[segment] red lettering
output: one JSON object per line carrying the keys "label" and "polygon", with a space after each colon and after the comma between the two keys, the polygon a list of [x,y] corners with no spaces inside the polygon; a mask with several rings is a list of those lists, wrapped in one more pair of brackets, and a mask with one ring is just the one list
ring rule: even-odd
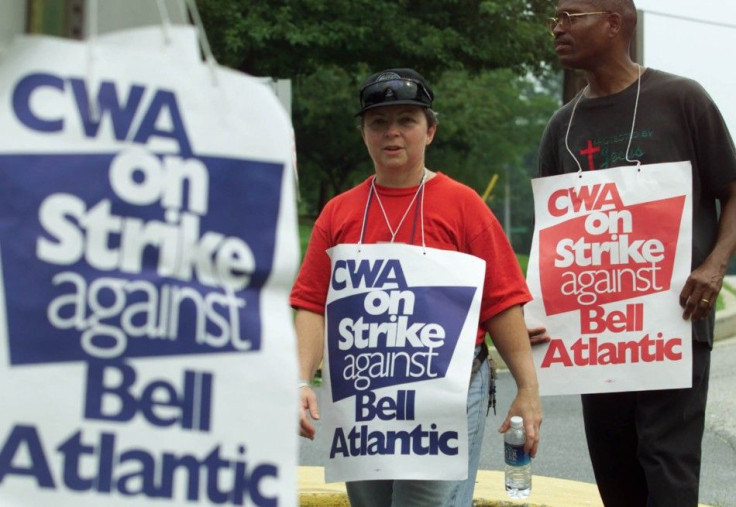
{"label": "red lettering", "polygon": [[602,333],[605,329],[605,320],[602,318],[605,312],[603,307],[599,306],[594,306],[589,308],[581,309],[581,334],[595,334]]}
{"label": "red lettering", "polygon": [[622,209],[624,206],[616,187],[615,183],[607,183],[603,188],[597,197],[594,209],[599,210],[603,209],[604,207],[608,207],[612,209]]}
{"label": "red lettering", "polygon": [[669,340],[664,343],[664,354],[667,359],[674,361],[682,359],[682,355],[681,351],[674,352],[675,347],[682,347],[682,339],[678,338],[674,338]]}
{"label": "red lettering", "polygon": [[[597,364],[597,338],[590,338],[590,345],[586,344],[582,337],[580,338],[570,347],[574,354],[574,361],[575,365],[580,366],[593,365]],[[587,357],[585,352],[589,353]]]}
{"label": "red lettering", "polygon": [[617,349],[615,344],[610,342],[603,342],[599,350],[599,364],[603,365],[614,364],[619,364],[620,362],[618,358]]}
{"label": "red lettering", "polygon": [[[656,339],[652,339],[648,333],[639,340],[623,341],[609,341],[599,342],[599,337],[592,337],[587,340],[581,337],[569,346],[561,339],[552,339],[541,363],[541,368],[548,368],[557,363],[565,367],[578,366],[584,367],[589,366],[631,363],[645,363],[671,361],[677,361],[682,359],[681,347],[683,339],[679,338],[664,339],[660,332]],[[636,319],[632,313],[628,318]]]}
{"label": "red lettering", "polygon": [[548,201],[548,211],[551,216],[558,217],[564,216],[566,213],[567,207],[563,207],[564,202],[564,198],[567,197],[568,191],[567,189],[560,189],[551,195]]}
{"label": "red lettering", "polygon": [[560,189],[552,194],[548,201],[548,212],[555,217],[560,217],[570,212],[590,211],[606,209],[621,209],[624,207],[616,186],[613,182],[602,185],[598,184],[578,188]]}
{"label": "red lettering", "polygon": [[568,367],[573,366],[562,339],[552,339],[549,344],[547,351],[541,365],[542,368],[549,368],[554,363],[561,363],[563,366]]}
{"label": "red lettering", "polygon": [[581,320],[581,334],[599,334],[608,331],[613,333],[641,331],[643,327],[643,303],[636,304],[627,304],[624,311],[612,311],[606,316],[604,307],[598,306],[594,306],[580,310]]}

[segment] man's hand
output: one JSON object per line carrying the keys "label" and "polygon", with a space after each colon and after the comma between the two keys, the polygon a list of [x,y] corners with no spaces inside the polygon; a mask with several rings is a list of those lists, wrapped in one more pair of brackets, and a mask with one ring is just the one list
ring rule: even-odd
{"label": "man's hand", "polygon": [[527,328],[527,332],[529,336],[530,343],[532,346],[544,343],[550,342],[550,337],[547,333],[546,328],[539,326],[540,327]]}
{"label": "man's hand", "polygon": [[708,266],[708,263],[705,263],[693,271],[688,278],[679,296],[680,304],[683,308],[683,320],[691,319],[695,321],[706,318],[711,312],[715,306],[717,298],[722,286],[723,279],[725,274],[722,270]]}

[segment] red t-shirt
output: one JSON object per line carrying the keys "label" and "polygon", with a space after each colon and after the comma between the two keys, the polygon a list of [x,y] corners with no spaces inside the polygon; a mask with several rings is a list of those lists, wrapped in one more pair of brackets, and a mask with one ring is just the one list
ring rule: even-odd
{"label": "red t-shirt", "polygon": [[[421,191],[417,196],[418,187],[396,189],[375,185],[391,226],[395,231],[405,213],[405,217],[396,235],[395,242],[422,245],[421,215],[424,217],[424,238],[427,247],[462,252],[486,260],[486,267],[477,343],[481,343],[485,335],[482,323],[510,307],[528,302],[531,298],[516,257],[497,219],[475,191],[441,173],[437,173],[435,177],[425,183],[423,207]],[[359,242],[364,218],[366,222],[363,243],[389,242],[392,236],[383,213],[375,195],[368,201],[373,175],[361,184],[337,196],[328,202],[315,223],[302,266],[291,292],[290,302],[293,307],[324,314],[331,271],[330,259],[325,250],[339,244],[354,244]]]}

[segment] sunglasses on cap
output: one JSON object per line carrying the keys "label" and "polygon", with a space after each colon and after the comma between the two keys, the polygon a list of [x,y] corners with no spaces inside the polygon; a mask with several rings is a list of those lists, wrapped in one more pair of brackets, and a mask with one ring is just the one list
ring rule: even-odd
{"label": "sunglasses on cap", "polygon": [[421,106],[430,107],[433,99],[432,95],[423,84],[415,80],[407,78],[397,78],[375,82],[362,87],[359,93],[361,108],[361,112],[366,109],[382,104],[391,105],[390,102],[414,103]]}

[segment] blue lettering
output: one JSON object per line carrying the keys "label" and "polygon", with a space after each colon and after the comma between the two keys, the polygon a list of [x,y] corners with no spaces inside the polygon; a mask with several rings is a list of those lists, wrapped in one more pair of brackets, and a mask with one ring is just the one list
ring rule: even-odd
{"label": "blue lettering", "polygon": [[[181,392],[171,383],[161,380],[155,380],[144,386],[138,397],[132,392],[136,383],[136,373],[132,367],[124,363],[111,363],[91,362],[88,367],[85,408],[85,418],[123,422],[130,421],[138,412],[153,426],[166,427],[177,425],[184,429],[191,429],[205,432],[210,430],[211,422],[212,374],[189,371],[185,371]],[[118,373],[119,382],[109,380],[114,372]]]}
{"label": "blue lettering", "polygon": [[342,290],[346,288],[348,279],[352,287],[381,288],[393,288],[404,289],[408,288],[400,262],[396,259],[377,260],[372,263],[368,260],[355,261],[351,259],[346,261],[340,260],[335,262],[331,283],[334,290]]}
{"label": "blue lettering", "polygon": [[31,74],[22,78],[18,83],[13,91],[12,102],[14,112],[19,121],[24,125],[32,130],[43,132],[57,132],[62,130],[63,126],[63,119],[59,118],[55,119],[44,119],[36,115],[31,109],[30,103],[32,94],[39,88],[51,88],[64,92],[64,83],[62,79],[49,74]]}
{"label": "blue lettering", "polygon": [[330,459],[334,459],[338,454],[344,457],[347,457],[351,455],[346,439],[343,429],[339,427],[337,427],[334,434],[332,443],[330,451]]}
{"label": "blue lettering", "polygon": [[398,289],[406,289],[407,285],[400,262],[395,259],[390,259],[386,261],[385,266],[381,272],[376,285],[380,287],[385,287],[390,284],[395,284]]}
{"label": "blue lettering", "polygon": [[155,476],[156,464],[153,456],[146,451],[141,449],[132,449],[121,453],[119,459],[121,468],[132,471],[122,475],[117,480],[117,489],[122,495],[133,496],[143,494],[149,497],[157,497],[159,493],[155,481]]}
{"label": "blue lettering", "polygon": [[[38,92],[45,90],[57,91],[63,95],[67,92],[65,81],[69,82],[71,90],[70,94],[79,115],[85,137],[92,138],[97,137],[102,121],[109,116],[115,140],[124,141],[132,138],[133,142],[145,144],[154,137],[172,140],[178,145],[180,155],[185,158],[192,156],[191,144],[188,138],[175,94],[168,90],[155,90],[136,131],[132,127],[135,117],[142,108],[142,100],[146,90],[142,85],[131,85],[128,91],[127,100],[121,101],[122,93],[113,81],[101,81],[95,97],[91,94],[84,80],[80,78],[65,78],[45,73],[28,74],[20,79],[13,90],[12,103],[14,114],[22,124],[34,131],[47,133],[63,131],[66,120],[62,117],[49,118],[44,116],[45,111],[37,105],[37,110],[32,109],[33,96]],[[90,109],[92,103],[96,104],[98,114],[96,118]]]}
{"label": "blue lettering", "polygon": [[237,477],[241,477],[244,484],[235,491],[239,494],[239,499],[242,498],[242,493],[247,491],[255,504],[260,507],[276,507],[278,504],[278,499],[274,497],[268,497],[263,495],[260,488],[261,481],[268,478],[278,478],[278,469],[272,465],[264,464],[257,466],[249,476],[245,472],[244,463],[241,468],[243,473]]}
{"label": "blue lettering", "polygon": [[[114,365],[107,363],[90,362],[88,366],[86,387],[85,406],[85,418],[90,419],[106,420],[122,422],[130,421],[134,416],[138,407],[135,399],[129,391],[136,379],[135,371],[129,366],[124,364]],[[120,376],[120,383],[116,386],[109,386],[105,384],[105,370],[111,371],[116,369]],[[113,409],[108,409],[108,413],[103,413],[103,401],[106,396],[111,396],[112,402],[117,401],[118,411],[114,413]]]}
{"label": "blue lettering", "polygon": [[334,290],[344,290],[347,285],[344,278],[338,279],[338,274],[344,272],[347,268],[347,262],[343,260],[339,260],[335,262],[335,266],[333,272],[332,279],[331,283]]}
{"label": "blue lettering", "polygon": [[63,443],[59,445],[57,449],[63,456],[63,481],[65,486],[74,491],[89,491],[93,489],[96,481],[95,477],[90,477],[84,478],[81,474],[83,457],[90,458],[95,456],[95,449],[92,445],[83,445],[81,431],[78,431]]}
{"label": "blue lettering", "polygon": [[[76,432],[57,446],[58,460],[49,461],[45,454],[36,426],[16,425],[0,448],[0,484],[9,475],[33,477],[40,488],[56,488],[49,464],[59,463],[59,477],[63,479],[63,486],[75,492],[93,492],[163,499],[181,499],[185,494],[186,500],[211,504],[254,505],[261,507],[276,507],[279,498],[268,496],[263,491],[278,491],[276,486],[265,487],[269,479],[278,480],[279,468],[271,462],[253,463],[245,460],[245,446],[239,445],[236,456],[231,458],[223,456],[219,445],[213,448],[203,459],[191,454],[178,455],[166,452],[156,455],[143,448],[118,449],[115,433],[104,433],[85,441],[81,431]],[[199,493],[206,480],[206,496]],[[29,462],[22,466],[13,461]]]}
{"label": "blue lettering", "polygon": [[343,428],[338,427],[335,431],[330,451],[330,458],[337,456],[347,457],[377,455],[414,455],[418,456],[443,454],[453,456],[458,454],[457,442],[459,437],[458,433],[454,431],[439,432],[436,424],[431,424],[428,431],[420,424],[410,431],[402,430],[370,431],[367,425],[355,426],[346,434]]}
{"label": "blue lettering", "polygon": [[[12,430],[5,443],[0,450],[0,484],[10,474],[35,478],[39,488],[54,488],[55,486],[36,428],[32,426],[17,425]],[[23,444],[30,459],[30,463],[28,467],[13,465],[14,458]]]}
{"label": "blue lettering", "polygon": [[[175,141],[179,144],[180,150],[182,157],[189,157],[192,153],[188,138],[186,136],[182,118],[179,112],[174,92],[158,90],[156,93],[149,107],[133,140],[135,142],[145,144],[151,136],[155,136],[169,138]],[[163,110],[169,111],[168,112],[172,127],[171,131],[159,129],[155,126]]]}
{"label": "blue lettering", "polygon": [[102,120],[109,113],[113,127],[114,135],[117,140],[125,140],[127,136],[144,92],[144,87],[137,85],[131,86],[127,102],[121,107],[117,94],[114,83],[110,82],[102,82],[96,100],[98,109],[97,118],[93,118],[89,107],[91,102],[86,84],[82,79],[70,79],[72,89],[84,128],[87,137],[96,137]]}
{"label": "blue lettering", "polygon": [[391,396],[382,397],[376,401],[376,394],[372,391],[357,394],[355,398],[356,407],[355,410],[355,420],[359,422],[372,420],[377,417],[381,420],[414,420],[415,407],[415,397],[416,391],[412,390],[398,390],[395,399]]}

